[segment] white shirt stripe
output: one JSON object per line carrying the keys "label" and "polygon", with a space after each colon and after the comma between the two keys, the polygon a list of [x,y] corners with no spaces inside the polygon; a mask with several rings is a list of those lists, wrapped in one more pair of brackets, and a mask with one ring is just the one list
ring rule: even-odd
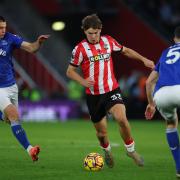
{"label": "white shirt stripe", "polygon": [[[99,63],[99,78],[98,82],[99,92],[101,94],[105,93],[104,86],[104,80],[103,82],[104,74],[104,61],[100,60]],[[100,49],[101,51],[101,47],[100,44],[97,44],[95,45],[96,49]]]}
{"label": "white shirt stripe", "polygon": [[[112,74],[110,67],[110,61],[108,61],[108,83],[109,89],[111,92],[113,85],[113,80],[112,82],[111,72]],[[107,38],[106,37],[102,37],[102,39],[105,45],[106,43],[108,48],[107,50],[107,53],[111,53],[111,50],[109,42]]]}
{"label": "white shirt stripe", "polygon": [[110,62],[109,60],[108,63],[108,83],[109,89],[111,92],[113,85],[113,83],[111,75]]}

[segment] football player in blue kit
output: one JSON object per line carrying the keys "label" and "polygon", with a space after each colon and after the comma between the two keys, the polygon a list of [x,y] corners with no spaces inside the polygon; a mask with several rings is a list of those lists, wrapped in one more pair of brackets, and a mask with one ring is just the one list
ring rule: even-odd
{"label": "football player in blue kit", "polygon": [[37,146],[32,146],[29,142],[25,132],[21,125],[19,120],[18,105],[18,87],[17,87],[14,75],[14,71],[12,59],[12,53],[14,49],[16,49],[20,48],[28,52],[32,53],[37,51],[40,47],[43,42],[48,39],[49,35],[42,35],[38,37],[36,41],[31,43],[29,42],[24,41],[21,37],[15,35],[8,32],[6,32],[6,25],[7,27],[6,21],[4,17],[0,16],[0,111],[2,112],[3,118],[5,121],[9,122],[12,131],[14,135],[20,144],[26,149],[28,153],[31,157],[33,161],[37,161],[38,159],[38,155],[40,151],[40,147],[36,145]]}
{"label": "football player in blue kit", "polygon": [[151,119],[154,115],[157,108],[162,116],[166,121],[166,136],[176,167],[176,176],[180,179],[180,149],[179,136],[177,128],[178,124],[177,108],[180,108],[180,25],[174,30],[174,40],[175,44],[164,50],[155,68],[151,73],[148,78],[146,84],[146,91],[148,100],[148,104],[145,113],[146,119]]}

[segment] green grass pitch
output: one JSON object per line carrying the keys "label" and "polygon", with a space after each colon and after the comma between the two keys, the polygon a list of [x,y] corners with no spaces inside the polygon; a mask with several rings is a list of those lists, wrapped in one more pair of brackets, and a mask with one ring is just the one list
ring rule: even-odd
{"label": "green grass pitch", "polygon": [[144,120],[138,121],[130,121],[133,135],[136,142],[136,149],[143,155],[145,162],[145,167],[137,167],[132,160],[128,157],[126,155],[122,140],[119,135],[117,124],[113,121],[108,121],[108,127],[109,137],[112,145],[112,149],[115,160],[115,168],[110,169],[105,165],[101,171],[97,172],[88,172],[83,169],[83,160],[86,155],[91,152],[97,152],[102,154],[102,150],[100,149],[96,138],[95,131],[90,121],[73,120],[63,123],[59,122],[55,123],[23,123],[23,126],[27,134],[29,139],[32,144],[39,144],[41,147],[40,159],[37,163],[33,163],[30,158],[24,150],[15,140],[8,125],[4,123],[0,123],[0,180],[94,180],[92,179],[101,180],[171,180],[176,179],[175,174],[175,169],[171,154],[168,148],[165,137],[165,125],[164,121],[148,121]]}

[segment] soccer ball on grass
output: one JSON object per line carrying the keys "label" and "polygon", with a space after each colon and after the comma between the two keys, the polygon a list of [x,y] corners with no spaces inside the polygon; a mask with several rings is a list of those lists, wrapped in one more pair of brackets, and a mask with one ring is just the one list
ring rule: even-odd
{"label": "soccer ball on grass", "polygon": [[89,153],[84,159],[84,166],[85,170],[92,171],[98,171],[102,169],[104,165],[104,161],[102,156],[98,153],[92,152],[94,153]]}

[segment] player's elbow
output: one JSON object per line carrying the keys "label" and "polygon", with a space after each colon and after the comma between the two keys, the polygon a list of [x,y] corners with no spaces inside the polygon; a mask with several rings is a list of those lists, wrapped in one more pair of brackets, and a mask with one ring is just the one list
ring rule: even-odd
{"label": "player's elbow", "polygon": [[147,79],[146,82],[146,88],[150,88],[153,84],[153,82],[149,79]]}
{"label": "player's elbow", "polygon": [[37,48],[36,49],[33,43],[25,42],[23,42],[21,46],[22,49],[30,53],[35,53]]}
{"label": "player's elbow", "polygon": [[75,67],[74,67],[70,65],[69,65],[66,72],[66,76],[69,78],[74,79],[74,75],[75,77],[76,75]]}
{"label": "player's elbow", "polygon": [[29,48],[27,51],[30,53],[35,53],[36,52],[33,48]]}
{"label": "player's elbow", "polygon": [[66,72],[66,76],[69,78],[71,78],[71,70],[68,68]]}
{"label": "player's elbow", "polygon": [[36,53],[39,49],[39,47],[30,46],[28,50],[29,53]]}

